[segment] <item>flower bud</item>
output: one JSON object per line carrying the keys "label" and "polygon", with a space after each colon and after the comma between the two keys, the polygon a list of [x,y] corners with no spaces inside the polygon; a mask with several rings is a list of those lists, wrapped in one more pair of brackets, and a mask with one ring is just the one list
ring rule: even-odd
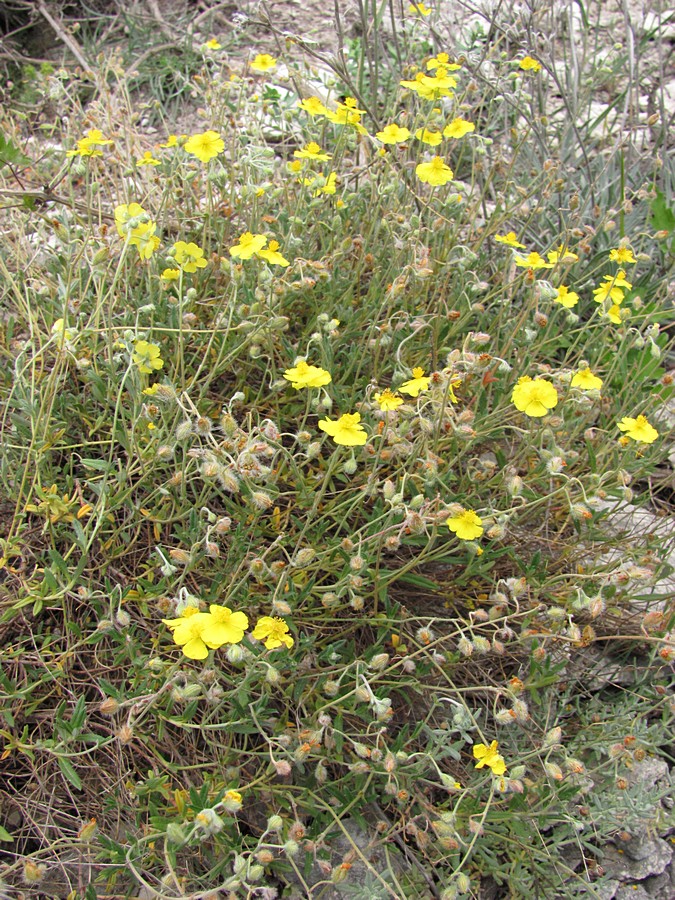
{"label": "flower bud", "polygon": [[548,776],[558,781],[562,780],[563,774],[561,768],[555,763],[546,761],[544,764],[544,768]]}
{"label": "flower bud", "polygon": [[257,863],[249,865],[247,876],[247,880],[254,883],[260,880],[264,875],[264,867]]}
{"label": "flower bud", "polygon": [[125,745],[129,744],[133,740],[134,734],[133,729],[127,725],[123,725],[117,733],[117,737],[121,744]]}
{"label": "flower bud", "polygon": [[542,745],[543,748],[548,748],[560,745],[562,736],[562,731],[561,727],[557,726],[548,731],[544,738]]}
{"label": "flower bud", "polygon": [[381,670],[385,668],[388,664],[390,659],[389,654],[385,653],[379,653],[372,657],[369,663],[369,668],[376,670]]}
{"label": "flower bud", "polygon": [[99,704],[99,711],[104,715],[111,715],[115,714],[118,710],[120,705],[118,701],[114,698],[107,698]]}
{"label": "flower bud", "polygon": [[182,441],[186,440],[192,433],[192,423],[188,420],[184,420],[176,426],[175,435],[177,440]]}
{"label": "flower bud", "polygon": [[333,884],[338,884],[342,882],[347,878],[351,865],[350,863],[343,863],[340,865],[335,867],[332,871],[331,876],[331,880]]}
{"label": "flower bud", "polygon": [[462,893],[468,893],[471,887],[471,881],[469,877],[464,873],[459,873],[456,878],[456,882],[458,890]]}
{"label": "flower bud", "polygon": [[293,840],[287,840],[283,845],[283,850],[286,855],[290,857],[294,857],[298,853],[300,848],[298,843]]}
{"label": "flower bud", "polygon": [[464,636],[459,639],[457,646],[458,651],[459,650],[460,654],[466,657],[470,657],[473,652],[473,643]]}
{"label": "flower bud", "polygon": [[171,843],[179,846],[185,843],[186,837],[184,830],[179,824],[172,822],[167,825],[166,832],[167,840]]}
{"label": "flower bud", "polygon": [[226,657],[229,662],[234,665],[238,665],[245,661],[246,656],[246,652],[244,648],[237,644],[230,644],[226,651]]}
{"label": "flower bud", "polygon": [[283,820],[280,816],[275,814],[269,817],[267,821],[267,830],[273,832],[279,832],[283,826]]}
{"label": "flower bud", "polygon": [[314,559],[316,555],[316,552],[314,548],[307,547],[300,550],[296,553],[293,563],[294,566],[301,568],[310,564]]}
{"label": "flower bud", "polygon": [[206,835],[212,835],[217,834],[224,828],[224,821],[213,809],[210,808],[199,811],[195,816],[194,822],[203,830]]}
{"label": "flower bud", "polygon": [[265,678],[266,682],[272,685],[276,685],[280,682],[281,678],[281,674],[278,669],[272,666],[268,666]]}
{"label": "flower bud", "polygon": [[47,870],[45,863],[37,863],[31,859],[26,859],[23,866],[23,879],[26,884],[37,884],[42,881]]}

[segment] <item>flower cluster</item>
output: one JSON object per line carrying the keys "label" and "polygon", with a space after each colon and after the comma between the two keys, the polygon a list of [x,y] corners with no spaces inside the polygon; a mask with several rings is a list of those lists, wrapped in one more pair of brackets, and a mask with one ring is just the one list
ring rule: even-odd
{"label": "flower cluster", "polygon": [[458,65],[449,63],[435,66],[435,75],[429,75],[423,72],[417,72],[413,80],[401,80],[400,84],[424,99],[435,101],[443,97],[451,97],[457,84],[457,79],[448,72],[462,68]]}
{"label": "flower cluster", "polygon": [[264,235],[245,232],[240,237],[237,244],[229,248],[229,252],[232,257],[244,260],[255,256],[265,260],[269,263],[287,268],[290,264],[279,251],[279,243],[275,240],[269,241]]}
{"label": "flower cluster", "polygon": [[161,244],[160,239],[155,233],[157,227],[140,204],[133,202],[129,204],[119,204],[113,212],[118,233],[128,244],[137,248],[140,258],[148,261]]}
{"label": "flower cluster", "polygon": [[[234,612],[227,607],[211,603],[208,613],[202,612],[195,606],[187,606],[178,617],[171,619],[162,619],[163,623],[171,630],[175,644],[181,647],[184,655],[191,659],[201,660],[207,658],[209,650],[214,650],[228,644],[237,644],[241,642],[249,625],[249,618],[242,612]],[[263,641],[266,649],[275,649],[282,646],[291,648],[294,642],[286,622],[278,617],[263,616],[258,621],[251,635],[256,640]]]}
{"label": "flower cluster", "polygon": [[217,649],[226,644],[238,643],[243,639],[245,631],[248,626],[248,618],[243,612],[233,612],[227,607],[211,604],[208,613],[203,613],[193,606],[186,607],[178,618],[161,620],[172,631],[174,642],[183,649],[184,655],[191,659],[206,659],[209,649]]}
{"label": "flower cluster", "polygon": [[87,132],[85,137],[78,140],[74,149],[67,151],[66,156],[71,157],[77,156],[84,157],[103,156],[102,152],[99,148],[107,145],[111,145],[114,141],[104,138],[100,130],[96,129],[92,129]]}
{"label": "flower cluster", "polygon": [[622,268],[617,273],[604,276],[602,283],[593,290],[594,299],[598,304],[603,304],[605,315],[614,324],[621,324],[623,318],[620,307],[625,298],[625,290],[630,290],[633,286],[626,278],[626,273]]}

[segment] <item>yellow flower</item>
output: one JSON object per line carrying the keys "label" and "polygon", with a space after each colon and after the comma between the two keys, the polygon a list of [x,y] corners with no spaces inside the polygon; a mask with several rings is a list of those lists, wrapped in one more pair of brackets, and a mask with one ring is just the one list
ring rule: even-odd
{"label": "yellow flower", "polygon": [[[612,323],[617,325],[621,324],[622,320],[621,310],[619,306],[615,304],[610,307],[607,311],[606,314],[609,319]],[[627,316],[629,316],[628,311],[625,311]]]}
{"label": "yellow flower", "polygon": [[180,269],[174,268],[167,268],[162,271],[160,277],[161,279],[169,282],[178,280],[180,276]]}
{"label": "yellow flower", "polygon": [[561,261],[575,261],[579,259],[578,255],[570,251],[563,245],[560,245],[556,251],[552,251],[547,254],[548,261],[553,265]]}
{"label": "yellow flower", "polygon": [[636,418],[624,417],[618,424],[618,428],[625,433],[630,438],[638,442],[649,444],[655,441],[659,434],[657,430],[650,424],[644,415],[640,415]]}
{"label": "yellow flower", "polygon": [[443,67],[438,67],[436,76],[428,76],[421,72],[418,72],[414,81],[404,80],[400,81],[400,84],[414,92],[424,99],[435,100],[441,97],[452,95],[452,89],[456,87],[458,81],[452,76],[447,75],[447,69]]}
{"label": "yellow flower", "polygon": [[244,633],[249,624],[247,616],[241,612],[232,612],[228,607],[212,604],[210,610],[211,621],[201,630],[201,637],[208,646],[217,647],[227,643],[233,644],[238,643],[243,639]]}
{"label": "yellow flower", "polygon": [[450,138],[459,139],[467,134],[475,131],[475,125],[472,123],[460,117],[456,117],[443,129],[443,137]]}
{"label": "yellow flower", "polygon": [[622,288],[631,289],[633,285],[625,279],[626,272],[620,268],[614,276],[608,275],[604,276],[604,280],[607,282],[611,282],[615,285]]}
{"label": "yellow flower", "polygon": [[[114,214],[117,230],[120,236],[127,240],[130,245],[137,247],[141,259],[149,259],[160,245],[160,239],[155,235],[156,223],[148,220],[146,211],[137,203],[119,205],[114,209]],[[138,221],[145,217],[145,221]]]}
{"label": "yellow flower", "polygon": [[279,265],[283,267],[288,267],[290,264],[278,250],[280,245],[276,240],[271,240],[269,243],[267,248],[256,251],[256,256],[263,259],[272,264]]}
{"label": "yellow flower", "polygon": [[224,151],[225,145],[219,133],[213,130],[209,130],[205,132],[192,135],[185,143],[184,148],[187,152],[197,157],[202,163],[206,163],[217,156]]}
{"label": "yellow flower", "polygon": [[271,70],[275,68],[277,64],[277,60],[269,54],[259,54],[249,63],[249,67],[256,72],[263,73]]}
{"label": "yellow flower", "polygon": [[332,158],[332,155],[322,152],[320,146],[314,142],[309,142],[303,149],[294,151],[294,157],[301,159],[309,159],[322,161],[326,161]]}
{"label": "yellow flower", "polygon": [[198,660],[205,659],[208,655],[208,648],[215,649],[221,645],[209,643],[203,636],[203,631],[212,625],[213,617],[207,613],[200,613],[196,607],[187,607],[180,617],[173,619],[161,620],[172,632],[173,640],[177,645],[182,647],[183,654],[189,658]]}
{"label": "yellow flower", "polygon": [[518,381],[513,390],[511,399],[518,410],[531,417],[543,417],[558,404],[558,395],[556,390],[550,382],[540,378],[533,380],[528,376],[523,376]]}
{"label": "yellow flower", "polygon": [[494,775],[500,776],[504,774],[507,768],[504,760],[498,752],[498,743],[495,739],[488,747],[481,743],[473,746],[473,756],[478,761],[475,765],[475,769],[480,769],[486,766],[490,768]]}
{"label": "yellow flower", "polygon": [[553,301],[560,304],[566,308],[572,308],[579,302],[579,296],[575,291],[570,291],[568,287],[564,285],[562,285],[557,288],[557,294]]}
{"label": "yellow flower", "polygon": [[614,262],[621,264],[632,264],[637,262],[633,255],[632,250],[626,246],[621,246],[617,248],[611,249],[609,253],[609,259]]}
{"label": "yellow flower", "polygon": [[73,330],[66,327],[65,322],[63,318],[59,318],[52,324],[51,333],[59,338],[58,343],[59,348],[62,348],[65,342],[72,340],[75,334]]}
{"label": "yellow flower", "polygon": [[384,127],[382,131],[376,133],[375,137],[385,144],[393,144],[402,143],[408,140],[410,136],[410,132],[406,127],[401,127],[394,123],[392,123]]}
{"label": "yellow flower", "polygon": [[323,177],[309,180],[305,179],[305,184],[315,184],[318,182],[324,182],[312,193],[315,198],[322,194],[333,195],[336,193],[336,183],[337,177],[335,172],[331,172],[327,178]]}
{"label": "yellow flower", "polygon": [[151,151],[146,151],[142,157],[136,161],[136,167],[149,166],[157,166],[161,164],[160,160],[154,158]]}
{"label": "yellow flower", "polygon": [[520,267],[535,269],[548,268],[553,268],[553,263],[547,263],[537,251],[529,253],[527,257],[516,255],[515,260],[516,265]]}
{"label": "yellow flower", "polygon": [[375,394],[374,398],[382,411],[392,411],[396,409],[404,403],[403,399],[395,394],[388,387],[383,391]]}
{"label": "yellow flower", "polygon": [[234,813],[239,811],[242,807],[242,796],[240,792],[235,790],[227,790],[223,798],[223,807],[227,812]]}
{"label": "yellow flower", "polygon": [[367,133],[366,129],[360,123],[361,118],[365,111],[357,108],[354,98],[345,98],[345,103],[338,103],[336,111],[331,111],[327,110],[325,114],[328,119],[335,124],[345,125],[352,125],[358,132],[363,134]]}
{"label": "yellow flower", "polygon": [[204,251],[193,242],[178,241],[173,246],[171,253],[174,257],[178,265],[187,273],[194,273],[197,269],[206,267],[207,261],[204,257]]}
{"label": "yellow flower", "polygon": [[303,360],[299,360],[294,367],[289,368],[283,373],[283,377],[287,380],[291,382],[293,388],[297,390],[304,388],[316,388],[324,386],[330,383],[332,379],[330,373],[323,369],[309,364]]}
{"label": "yellow flower", "polygon": [[603,383],[602,379],[592,373],[588,365],[586,368],[581,370],[574,375],[571,381],[571,387],[577,387],[582,390],[600,390]]}
{"label": "yellow flower", "polygon": [[163,144],[159,144],[160,148],[173,148],[178,146],[178,135],[172,134],[167,137],[167,141]]}
{"label": "yellow flower", "polygon": [[432,10],[425,5],[421,0],[417,0],[414,4],[410,2],[408,9],[409,13],[418,14],[425,17],[429,16],[431,14]]}
{"label": "yellow flower", "polygon": [[418,164],[415,170],[418,177],[422,182],[427,183],[433,186],[441,186],[454,179],[454,174],[451,168],[445,164],[442,158],[437,156],[430,161]]}
{"label": "yellow flower", "polygon": [[297,102],[298,107],[312,116],[327,115],[328,110],[318,97],[312,96]]}
{"label": "yellow flower", "polygon": [[440,132],[434,131],[424,128],[420,128],[415,133],[415,137],[419,140],[431,146],[438,146],[442,141],[443,136]]}
{"label": "yellow flower", "polygon": [[524,71],[531,71],[536,72],[540,71],[542,67],[540,63],[535,59],[528,55],[521,60],[519,64],[519,68]]}
{"label": "yellow flower", "polygon": [[130,204],[121,204],[114,208],[114,216],[117,230],[120,237],[125,238],[129,229],[128,227],[130,220],[146,214],[146,212],[140,204],[134,202]]}
{"label": "yellow flower", "polygon": [[150,259],[160,245],[160,239],[155,235],[156,223],[149,221],[140,224],[131,230],[130,234],[129,243],[137,248],[141,259]]}
{"label": "yellow flower", "polygon": [[242,259],[249,259],[266,245],[267,239],[264,235],[245,232],[239,239],[239,244],[229,248],[230,256]]}
{"label": "yellow flower", "polygon": [[67,151],[66,156],[70,157],[79,156],[83,157],[98,156],[102,156],[102,151],[98,147],[112,144],[113,141],[103,138],[102,132],[97,129],[92,129],[87,132],[85,137],[76,142],[76,148],[71,150]]}
{"label": "yellow flower", "polygon": [[621,304],[625,296],[623,290],[610,280],[602,284],[593,291],[595,302],[601,303],[606,300],[610,300],[617,306]]}
{"label": "yellow flower", "polygon": [[70,157],[79,156],[84,157],[103,156],[102,151],[94,144],[85,137],[76,141],[76,148],[67,151],[65,156]]}
{"label": "yellow flower", "polygon": [[451,63],[448,53],[441,52],[427,61],[426,66],[427,70],[435,70],[439,68],[442,68],[448,71],[452,71],[461,69],[460,65],[455,63]]}
{"label": "yellow flower", "polygon": [[143,340],[135,342],[132,357],[133,363],[137,365],[141,373],[146,374],[150,374],[154,371],[162,368],[164,363],[160,355],[161,351],[159,346]]}
{"label": "yellow flower", "polygon": [[405,382],[399,387],[399,391],[416,398],[420,393],[429,389],[430,380],[430,376],[424,376],[424,369],[420,367],[415,367],[412,371],[413,378]]}
{"label": "yellow flower", "polygon": [[514,231],[510,231],[505,235],[495,235],[495,241],[516,248],[524,249],[526,245],[518,242],[516,235]]}
{"label": "yellow flower", "polygon": [[289,633],[289,628],[286,622],[279,617],[262,616],[258,621],[251,635],[257,640],[264,640],[264,644],[267,649],[275,649],[283,645],[290,649],[293,645],[295,641]]}
{"label": "yellow flower", "polygon": [[480,537],[484,532],[482,525],[482,520],[474,511],[462,509],[460,513],[447,519],[446,523],[450,530],[461,540],[466,540],[470,541]]}
{"label": "yellow flower", "polygon": [[222,48],[222,46],[217,39],[213,38],[205,42],[202,47],[209,50],[218,50]]}
{"label": "yellow flower", "polygon": [[359,424],[361,418],[359,413],[345,414],[334,420],[327,418],[318,422],[318,427],[334,439],[335,443],[345,446],[361,446],[365,444],[367,440],[367,435],[362,425]]}
{"label": "yellow flower", "polygon": [[104,139],[102,133],[99,129],[92,129],[87,132],[86,139],[92,143],[92,144],[96,144],[101,146],[106,145],[110,145],[114,142],[108,139]]}

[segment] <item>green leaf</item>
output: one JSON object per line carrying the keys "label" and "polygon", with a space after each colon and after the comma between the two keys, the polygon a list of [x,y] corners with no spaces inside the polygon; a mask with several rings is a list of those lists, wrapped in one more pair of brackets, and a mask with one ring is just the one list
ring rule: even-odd
{"label": "green leaf", "polygon": [[650,221],[650,226],[657,231],[665,231],[672,233],[675,229],[675,212],[667,204],[663,192],[657,190],[657,195],[650,205],[652,215]]}
{"label": "green leaf", "polygon": [[24,167],[31,164],[31,159],[25,155],[25,154],[0,132],[0,169],[6,165],[13,165],[19,167]]}
{"label": "green leaf", "polygon": [[6,842],[10,843],[14,841],[13,837],[4,827],[0,826],[0,842]]}
{"label": "green leaf", "polygon": [[64,777],[78,790],[82,790],[82,783],[80,778],[70,761],[64,757],[58,757],[58,764]]}

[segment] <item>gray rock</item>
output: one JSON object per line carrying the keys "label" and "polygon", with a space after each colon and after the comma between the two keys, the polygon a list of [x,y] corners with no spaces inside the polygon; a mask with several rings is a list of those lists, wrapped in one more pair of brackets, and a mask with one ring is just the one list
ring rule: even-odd
{"label": "gray rock", "polygon": [[653,787],[659,781],[668,779],[670,771],[668,764],[663,758],[646,758],[643,760],[634,762],[632,768],[628,771],[627,776],[629,784],[634,784],[649,788]]}
{"label": "gray rock", "polygon": [[[386,852],[380,841],[372,839],[377,835],[363,830],[354,819],[346,819],[341,822],[349,837],[341,832],[330,840],[331,858],[322,861],[325,867],[328,862],[327,872],[316,861],[307,875],[303,876],[310,893],[306,893],[305,887],[290,873],[285,874],[292,883],[282,893],[283,900],[307,900],[308,896],[314,900],[342,900],[347,897],[356,900],[390,900],[392,887],[406,874],[411,874],[411,869],[401,852],[392,844],[387,845]],[[353,861],[344,880],[337,884],[331,884],[331,871],[340,865],[348,854]],[[352,851],[355,846],[369,863],[370,868]],[[411,896],[426,896],[414,892],[417,888],[411,887]],[[298,857],[297,861],[302,869],[302,864]]]}
{"label": "gray rock", "polygon": [[626,885],[620,885],[617,889],[614,895],[614,900],[653,900],[641,884],[628,884]]}
{"label": "gray rock", "polygon": [[639,859],[632,858],[622,849],[610,845],[605,848],[601,862],[605,870],[611,878],[617,878],[622,882],[632,882],[641,881],[651,876],[661,874],[671,862],[673,854],[673,848],[671,844],[661,838],[649,839],[645,837],[643,844],[645,854]]}
{"label": "gray rock", "polygon": [[650,877],[642,883],[651,900],[671,900],[675,895],[675,867],[671,864],[662,874]]}

